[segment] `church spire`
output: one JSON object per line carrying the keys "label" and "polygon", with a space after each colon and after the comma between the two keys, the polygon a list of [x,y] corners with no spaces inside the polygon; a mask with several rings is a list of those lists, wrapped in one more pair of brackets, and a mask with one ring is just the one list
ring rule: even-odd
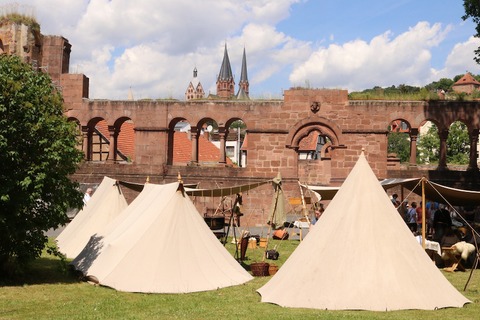
{"label": "church spire", "polygon": [[242,62],[241,75],[239,83],[239,90],[237,94],[237,99],[249,99],[249,85],[247,72],[246,51],[244,46]]}
{"label": "church spire", "polygon": [[217,80],[216,84],[217,86],[217,96],[224,98],[231,98],[234,94],[234,86],[235,84],[229,59],[226,42],[225,47],[223,60]]}
{"label": "church spire", "polygon": [[202,85],[197,77],[198,76],[198,72],[196,66],[193,71],[193,77],[189,84],[185,93],[185,98],[188,102],[188,100],[197,99],[203,99],[205,95],[205,93]]}

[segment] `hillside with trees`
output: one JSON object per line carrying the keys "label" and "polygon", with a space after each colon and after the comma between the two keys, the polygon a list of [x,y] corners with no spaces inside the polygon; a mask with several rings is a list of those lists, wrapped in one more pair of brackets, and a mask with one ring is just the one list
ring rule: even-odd
{"label": "hillside with trees", "polygon": [[[446,99],[449,100],[472,100],[480,98],[480,91],[477,91],[470,95],[466,95],[465,93],[457,93],[452,90],[452,85],[461,78],[463,74],[453,76],[453,79],[443,78],[421,87],[404,84],[394,85],[387,87],[376,86],[370,89],[366,89],[362,91],[358,91],[349,93],[349,100],[413,100],[422,101]],[[476,80],[480,82],[480,75],[472,75]],[[440,93],[444,93],[445,97],[443,98]]]}

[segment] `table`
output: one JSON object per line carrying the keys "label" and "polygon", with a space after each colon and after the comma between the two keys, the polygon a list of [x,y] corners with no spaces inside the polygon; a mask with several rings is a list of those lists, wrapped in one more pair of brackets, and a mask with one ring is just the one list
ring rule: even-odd
{"label": "table", "polygon": [[[439,243],[434,241],[426,240],[425,241],[425,249],[427,250],[431,250],[435,252],[440,256],[442,255],[442,249]],[[416,238],[420,245],[422,245],[422,236],[416,236]]]}

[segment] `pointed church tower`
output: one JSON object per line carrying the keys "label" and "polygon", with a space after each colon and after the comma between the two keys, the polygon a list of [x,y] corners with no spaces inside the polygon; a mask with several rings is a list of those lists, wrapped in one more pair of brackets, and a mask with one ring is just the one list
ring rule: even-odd
{"label": "pointed church tower", "polygon": [[235,84],[229,59],[227,49],[227,45],[225,44],[224,56],[216,84],[217,88],[217,96],[228,99],[234,96],[234,88]]}
{"label": "pointed church tower", "polygon": [[243,53],[242,64],[241,75],[239,83],[239,90],[237,94],[237,99],[242,100],[248,100],[249,98],[249,85],[247,71],[246,54],[245,47]]}
{"label": "pointed church tower", "polygon": [[200,82],[197,77],[198,72],[196,66],[193,71],[193,78],[190,82],[185,93],[185,98],[188,102],[188,100],[196,99],[200,99],[204,98],[205,94],[202,84]]}

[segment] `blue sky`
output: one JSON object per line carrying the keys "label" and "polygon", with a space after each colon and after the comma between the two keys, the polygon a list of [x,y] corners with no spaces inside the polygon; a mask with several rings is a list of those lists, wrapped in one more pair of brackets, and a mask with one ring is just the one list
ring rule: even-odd
{"label": "blue sky", "polygon": [[[378,0],[360,1],[339,0],[337,1],[305,1],[293,4],[290,11],[291,16],[278,24],[278,29],[296,38],[306,41],[313,41],[325,45],[332,42],[343,43],[356,39],[368,40],[389,30],[398,35],[406,31],[420,21],[439,22],[445,25],[450,24],[455,25],[455,31],[437,48],[432,49],[437,52],[433,57],[434,65],[441,66],[449,52],[455,43],[469,38],[474,32],[474,25],[470,22],[463,22],[461,17],[464,13],[462,1],[418,1],[413,0],[393,1]],[[332,35],[334,40],[328,41]]]}
{"label": "blue sky", "polygon": [[473,50],[480,46],[480,40],[472,37],[475,31],[472,21],[462,21],[463,1],[403,0],[394,1],[368,0],[174,0],[23,0],[9,1],[2,0],[0,10],[5,12],[13,9],[37,17],[43,34],[64,36],[72,45],[70,73],[83,73],[90,78],[90,99],[126,99],[131,88],[134,98],[183,98],[194,68],[198,68],[198,77],[207,92],[215,93],[215,82],[223,56],[223,49],[226,42],[237,83],[240,75],[242,51],[246,47],[251,98],[281,98],[283,90],[293,86],[305,86],[316,88],[346,89],[350,92],[380,86],[406,84],[422,86],[443,77],[452,78],[467,71],[479,75],[480,69],[473,60]]}

